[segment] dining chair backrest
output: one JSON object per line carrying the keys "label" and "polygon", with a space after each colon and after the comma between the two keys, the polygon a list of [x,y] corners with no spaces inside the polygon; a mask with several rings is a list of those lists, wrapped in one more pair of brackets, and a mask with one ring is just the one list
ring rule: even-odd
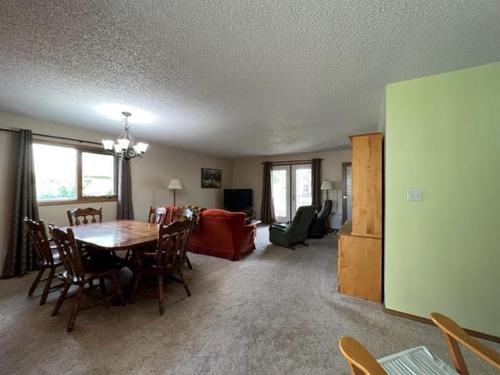
{"label": "dining chair backrest", "polygon": [[190,225],[189,224],[190,230],[194,225],[194,213],[190,206],[186,206],[176,209],[172,216],[172,222],[181,221],[188,221]]}
{"label": "dining chair backrest", "polygon": [[459,346],[461,344],[493,366],[500,370],[500,353],[484,345],[480,342],[472,337],[461,327],[451,319],[444,315],[433,311],[431,314],[431,319],[436,326],[443,332],[450,356],[456,370],[462,375],[467,375],[469,373]]}
{"label": "dining chair backrest", "polygon": [[83,224],[88,224],[90,219],[90,223],[102,222],[102,207],[97,209],[89,207],[90,208],[82,208],[68,209],[67,214],[70,226],[73,226]]}
{"label": "dining chair backrest", "polygon": [[150,207],[148,219],[148,223],[153,224],[162,224],[165,219],[166,212],[166,208],[164,207]]}
{"label": "dining chair backrest", "polygon": [[190,206],[183,206],[185,207],[181,207],[176,210],[173,216],[173,221],[177,221],[190,220],[193,216],[193,211]]}
{"label": "dining chair backrest", "polygon": [[69,278],[74,282],[78,283],[84,280],[84,275],[80,253],[74,235],[72,228],[67,228],[66,232],[59,228],[49,224],[49,230],[52,237],[56,243],[59,254]]}
{"label": "dining chair backrest", "polygon": [[54,261],[47,234],[46,228],[43,220],[36,221],[25,217],[24,222],[28,229],[28,235],[32,243],[34,248],[37,255],[37,263],[40,265],[53,265]]}
{"label": "dining chair backrest", "polygon": [[172,221],[190,221],[191,225],[190,230],[193,231],[199,226],[202,209],[200,207],[189,205],[178,208],[173,215]]}
{"label": "dining chair backrest", "polygon": [[158,261],[160,265],[167,265],[169,264],[182,265],[185,259],[184,252],[186,247],[185,244],[189,237],[191,222],[187,221],[176,221],[168,225],[160,225],[157,250],[158,256]]}
{"label": "dining chair backrest", "polygon": [[386,375],[387,373],[378,362],[364,346],[352,337],[341,337],[339,341],[340,350],[346,359],[353,375]]}

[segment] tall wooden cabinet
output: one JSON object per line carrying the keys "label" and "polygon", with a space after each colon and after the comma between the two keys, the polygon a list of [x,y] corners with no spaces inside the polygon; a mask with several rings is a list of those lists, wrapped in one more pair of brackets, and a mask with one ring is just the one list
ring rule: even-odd
{"label": "tall wooden cabinet", "polygon": [[352,222],[345,222],[338,234],[338,288],[341,293],[378,302],[382,302],[382,171],[383,133],[378,133],[351,136],[352,150]]}

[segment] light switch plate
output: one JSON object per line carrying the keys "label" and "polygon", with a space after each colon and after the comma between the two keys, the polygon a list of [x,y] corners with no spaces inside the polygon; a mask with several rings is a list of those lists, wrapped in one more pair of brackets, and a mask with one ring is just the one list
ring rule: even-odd
{"label": "light switch plate", "polygon": [[410,201],[421,201],[422,199],[422,190],[420,189],[408,189],[407,192],[407,200]]}

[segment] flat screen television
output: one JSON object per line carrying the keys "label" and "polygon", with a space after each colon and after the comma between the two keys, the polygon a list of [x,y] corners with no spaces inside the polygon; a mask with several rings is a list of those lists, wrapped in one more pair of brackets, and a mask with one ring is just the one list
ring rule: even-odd
{"label": "flat screen television", "polygon": [[240,210],[249,208],[253,207],[253,202],[252,189],[224,189],[224,208],[228,210]]}

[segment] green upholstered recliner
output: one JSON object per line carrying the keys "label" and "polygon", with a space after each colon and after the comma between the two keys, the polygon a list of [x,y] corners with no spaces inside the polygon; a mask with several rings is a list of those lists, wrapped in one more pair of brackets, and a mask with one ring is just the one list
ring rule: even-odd
{"label": "green upholstered recliner", "polygon": [[315,215],[315,208],[312,206],[303,206],[299,207],[292,222],[288,224],[272,224],[269,229],[270,231],[270,242],[278,246],[289,247],[293,248],[293,245],[299,243],[303,243],[307,237],[309,227]]}

